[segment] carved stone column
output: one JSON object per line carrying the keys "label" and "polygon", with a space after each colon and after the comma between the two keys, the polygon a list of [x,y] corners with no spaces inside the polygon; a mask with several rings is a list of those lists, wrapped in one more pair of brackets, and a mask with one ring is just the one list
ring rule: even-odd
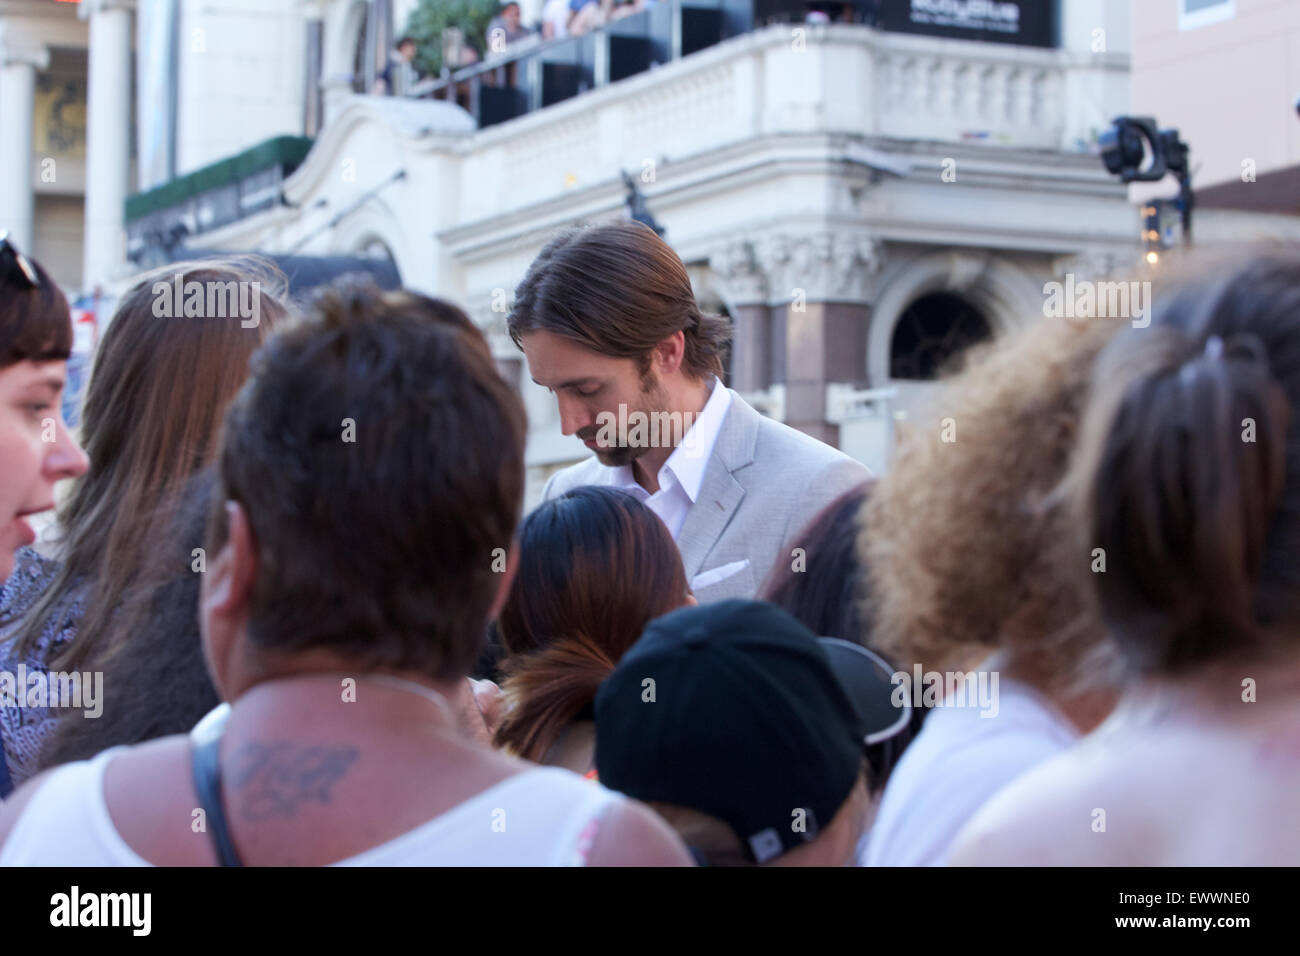
{"label": "carved stone column", "polygon": [[786,422],[830,444],[838,444],[838,426],[826,422],[826,386],[833,381],[861,385],[866,383],[866,340],[875,275],[879,270],[881,252],[878,243],[863,231],[844,229],[801,234],[777,234],[761,242],[757,258],[768,276],[773,308],[773,348],[784,353],[772,363],[785,387]]}
{"label": "carved stone column", "polygon": [[49,49],[16,45],[0,34],[0,117],[5,125],[4,134],[0,136],[0,227],[9,229],[16,245],[27,254],[34,255],[34,183],[33,166],[34,98],[37,71],[48,68]]}
{"label": "carved stone column", "polygon": [[772,383],[771,369],[772,341],[771,313],[767,304],[768,288],[766,276],[759,267],[752,244],[744,239],[725,244],[709,256],[709,267],[719,280],[732,313],[733,335],[731,350],[731,387],[740,392],[752,392],[764,390]]}
{"label": "carved stone column", "polygon": [[109,278],[126,259],[124,205],[128,188],[131,90],[132,14],[135,5],[127,0],[87,0],[80,5],[79,14],[89,20],[85,225],[83,284],[90,289]]}

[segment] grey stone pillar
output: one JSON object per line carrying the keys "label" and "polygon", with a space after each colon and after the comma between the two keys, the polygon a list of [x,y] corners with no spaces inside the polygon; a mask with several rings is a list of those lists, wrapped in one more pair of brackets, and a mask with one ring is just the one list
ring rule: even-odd
{"label": "grey stone pillar", "polygon": [[709,267],[717,277],[729,306],[733,323],[733,337],[731,345],[731,387],[740,392],[752,392],[764,390],[771,384],[772,342],[771,314],[767,304],[768,292],[766,278],[759,268],[751,242],[741,240],[730,243],[714,252],[709,259]]}
{"label": "grey stone pillar", "polygon": [[846,230],[817,232],[809,235],[774,235],[760,245],[759,260],[767,274],[772,297],[772,330],[780,330],[780,342],[773,341],[773,352],[782,352],[772,363],[782,371],[781,379],[785,386],[785,422],[829,444],[838,445],[839,427],[826,421],[826,387],[833,382],[864,386],[867,380],[866,341],[874,276],[878,270],[879,254],[877,244],[864,233]]}
{"label": "grey stone pillar", "polygon": [[33,163],[34,99],[37,72],[49,66],[49,50],[43,47],[27,47],[14,44],[6,37],[0,36],[0,122],[4,122],[4,133],[0,137],[0,228],[8,228],[15,244],[28,255],[34,255],[34,205],[35,201]]}
{"label": "grey stone pillar", "polygon": [[83,283],[89,289],[107,280],[124,263],[126,250],[124,208],[128,186],[131,104],[132,5],[129,0],[87,0],[81,4],[80,15],[89,19],[85,224]]}

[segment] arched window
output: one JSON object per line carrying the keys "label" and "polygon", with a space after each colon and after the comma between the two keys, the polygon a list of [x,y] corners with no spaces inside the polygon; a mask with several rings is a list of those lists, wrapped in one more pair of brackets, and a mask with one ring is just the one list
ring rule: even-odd
{"label": "arched window", "polygon": [[990,338],[993,332],[987,318],[964,297],[946,292],[925,294],[911,303],[903,312],[893,330],[890,351],[890,378],[907,380],[930,380],[936,378],[953,358],[970,346]]}

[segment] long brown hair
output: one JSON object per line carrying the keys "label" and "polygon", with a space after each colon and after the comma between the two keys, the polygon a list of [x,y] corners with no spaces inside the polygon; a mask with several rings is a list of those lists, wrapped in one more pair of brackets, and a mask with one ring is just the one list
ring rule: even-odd
{"label": "long brown hair", "polygon": [[506,657],[503,664],[506,711],[493,743],[527,759],[540,762],[564,729],[592,705],[598,688],[651,620],[686,603],[687,584],[679,551],[665,525],[651,510],[626,492],[606,487],[579,487],[541,505],[524,520],[519,533],[519,568],[497,622]]}
{"label": "long brown hair", "polygon": [[[220,700],[205,663],[201,642],[198,610],[201,575],[196,569],[193,548],[204,545],[204,533],[215,482],[213,469],[205,469],[192,478],[167,529],[167,537],[141,571],[139,589],[125,602],[122,633],[130,633],[130,639],[116,643],[111,651],[94,658],[94,669],[103,671],[102,713],[93,718],[77,707],[65,710],[43,743],[37,769],[89,758],[109,747],[134,744],[187,731]],[[166,686],[167,694],[141,694],[140,687]]]}
{"label": "long brown hair", "polygon": [[694,379],[721,378],[731,328],[725,318],[699,310],[686,268],[676,253],[650,228],[634,221],[593,225],[560,233],[543,247],[516,290],[516,298],[506,326],[517,347],[524,333],[542,329],[564,337],[601,355],[637,360],[643,373],[649,366],[649,353],[662,341],[680,330],[684,336],[683,372]]}
{"label": "long brown hair", "polygon": [[[31,654],[52,616],[61,615],[77,625],[77,635],[46,664],[52,669],[71,669],[111,645],[115,611],[132,587],[191,476],[214,460],[224,410],[247,377],[250,358],[271,328],[284,317],[285,276],[269,262],[254,257],[174,263],[146,276],[125,295],[99,346],[83,403],[81,441],[90,461],[88,472],[77,479],[58,509],[63,562],[53,581],[26,616],[16,637],[18,653]],[[257,310],[238,315],[227,294],[232,289]],[[210,294],[176,296],[175,289],[194,289],[193,282]],[[79,620],[73,619],[73,597],[85,603]]]}
{"label": "long brown hair", "polygon": [[1194,259],[1171,289],[1157,298],[1149,328],[1126,329],[1100,356],[1072,476],[1080,533],[1077,550],[1104,554],[1106,572],[1088,575],[1103,617],[1134,672],[1161,675],[1185,673],[1222,660],[1255,661],[1295,652],[1300,621],[1300,431],[1300,257],[1289,251],[1253,250],[1246,258],[1210,265]]}

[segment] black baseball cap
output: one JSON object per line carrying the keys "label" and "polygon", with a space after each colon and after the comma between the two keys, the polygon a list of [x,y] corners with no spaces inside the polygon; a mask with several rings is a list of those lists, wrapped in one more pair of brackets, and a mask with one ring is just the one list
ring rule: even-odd
{"label": "black baseball cap", "polygon": [[909,709],[893,704],[890,668],[878,657],[850,642],[816,636],[789,613],[767,602],[733,600],[679,609],[653,621],[599,689],[595,704],[597,770],[601,784],[639,800],[676,805],[704,813],[730,824],[754,862],[763,863],[815,838],[845,803],[860,774],[866,745],[890,737],[908,725]]}

